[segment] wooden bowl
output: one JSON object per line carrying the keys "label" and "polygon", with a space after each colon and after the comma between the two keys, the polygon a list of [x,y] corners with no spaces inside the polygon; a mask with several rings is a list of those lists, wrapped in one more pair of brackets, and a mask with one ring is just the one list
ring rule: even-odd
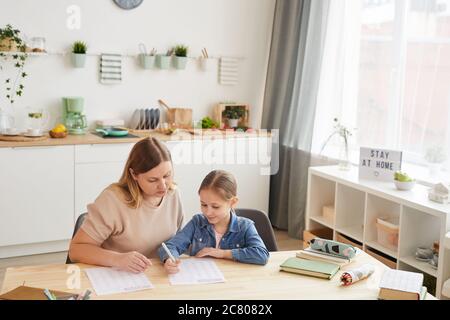
{"label": "wooden bowl", "polygon": [[65,138],[67,135],[67,131],[61,132],[57,132],[49,131],[49,133],[50,137],[55,138]]}

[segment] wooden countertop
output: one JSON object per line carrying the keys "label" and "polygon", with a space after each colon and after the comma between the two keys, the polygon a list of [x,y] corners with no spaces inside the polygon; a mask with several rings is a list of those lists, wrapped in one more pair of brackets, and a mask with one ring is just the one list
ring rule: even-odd
{"label": "wooden countertop", "polygon": [[145,137],[150,136],[155,137],[163,141],[175,141],[214,139],[237,138],[262,137],[268,137],[272,135],[266,130],[255,130],[251,133],[237,132],[230,130],[226,131],[218,130],[206,130],[196,129],[194,133],[192,133],[186,130],[180,130],[172,135],[168,135],[152,131],[146,132],[131,132],[129,133],[139,137],[133,138],[103,138],[94,134],[90,133],[83,135],[69,135],[64,138],[55,139],[48,136],[47,140],[21,142],[13,141],[0,141],[0,148],[13,147],[55,146],[66,145],[100,144],[134,143]]}

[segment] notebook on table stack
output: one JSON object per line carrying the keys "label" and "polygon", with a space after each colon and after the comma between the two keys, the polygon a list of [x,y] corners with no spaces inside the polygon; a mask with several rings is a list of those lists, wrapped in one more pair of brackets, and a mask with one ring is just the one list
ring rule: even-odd
{"label": "notebook on table stack", "polygon": [[313,248],[308,247],[296,253],[297,258],[303,258],[303,259],[319,261],[333,263],[338,265],[342,267],[343,266],[351,262],[353,260],[352,259],[342,256],[340,256],[312,249]]}
{"label": "notebook on table stack", "polygon": [[423,286],[423,273],[418,273],[405,271],[392,269],[384,271],[380,284],[380,289],[378,299],[383,300],[422,300],[426,298],[427,288]]}
{"label": "notebook on table stack", "polygon": [[336,264],[327,262],[310,260],[300,258],[296,257],[289,258],[280,265],[280,270],[287,272],[295,273],[310,276],[326,279],[331,279],[337,272],[340,268],[340,266]]}

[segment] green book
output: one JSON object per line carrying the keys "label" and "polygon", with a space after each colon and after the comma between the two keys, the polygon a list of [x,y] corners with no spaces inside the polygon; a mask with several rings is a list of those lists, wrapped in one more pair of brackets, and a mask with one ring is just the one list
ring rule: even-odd
{"label": "green book", "polygon": [[327,262],[318,261],[302,259],[302,258],[293,257],[289,258],[280,265],[280,270],[284,271],[289,272],[322,278],[327,279],[331,279],[337,272],[340,268],[340,266],[336,264]]}

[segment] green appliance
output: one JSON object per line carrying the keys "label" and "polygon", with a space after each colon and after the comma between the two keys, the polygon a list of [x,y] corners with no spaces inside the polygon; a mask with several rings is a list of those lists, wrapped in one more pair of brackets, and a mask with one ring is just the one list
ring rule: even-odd
{"label": "green appliance", "polygon": [[87,124],[86,115],[82,114],[84,106],[84,97],[62,97],[63,105],[63,120],[65,125],[68,130],[68,133],[74,135],[81,135],[86,134],[87,130]]}

